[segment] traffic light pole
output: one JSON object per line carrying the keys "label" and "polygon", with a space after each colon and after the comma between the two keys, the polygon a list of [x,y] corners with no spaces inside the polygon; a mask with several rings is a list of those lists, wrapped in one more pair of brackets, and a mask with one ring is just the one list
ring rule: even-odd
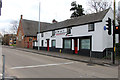
{"label": "traffic light pole", "polygon": [[[115,32],[114,31],[115,25],[113,24],[113,54],[112,59],[113,59],[112,63],[115,64]],[[113,23],[115,22],[113,19]]]}
{"label": "traffic light pole", "polygon": [[115,48],[114,50],[115,46],[115,34],[114,30],[115,26],[115,0],[114,1],[114,14],[113,27],[113,64],[115,64]]}

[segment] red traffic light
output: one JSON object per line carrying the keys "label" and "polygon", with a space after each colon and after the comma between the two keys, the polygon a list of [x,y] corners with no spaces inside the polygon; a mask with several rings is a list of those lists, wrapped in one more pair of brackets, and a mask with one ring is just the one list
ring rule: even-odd
{"label": "red traffic light", "polygon": [[119,29],[117,25],[116,27],[117,31]]}
{"label": "red traffic light", "polygon": [[120,34],[120,26],[118,24],[116,27],[115,25],[114,32],[116,34]]}

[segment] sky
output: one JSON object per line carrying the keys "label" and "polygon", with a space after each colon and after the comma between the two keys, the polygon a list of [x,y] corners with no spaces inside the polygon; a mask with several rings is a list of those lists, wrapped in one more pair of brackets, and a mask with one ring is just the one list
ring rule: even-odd
{"label": "sky", "polygon": [[[0,20],[0,32],[6,30],[4,31],[8,31],[9,30],[11,25],[10,26],[11,21],[16,20],[19,22],[21,13],[23,15],[23,19],[33,20],[38,21],[39,19],[39,1],[40,3],[40,21],[42,22],[46,22],[51,23],[53,19],[56,19],[58,22],[63,21],[70,18],[71,12],[70,13],[71,3],[72,1],[76,1],[79,4],[83,6],[84,10],[87,10],[89,6],[88,6],[87,2],[89,1],[87,0],[2,0],[2,6]],[[118,1],[120,1],[120,0],[117,0],[115,1],[117,2],[116,4],[117,6]]]}

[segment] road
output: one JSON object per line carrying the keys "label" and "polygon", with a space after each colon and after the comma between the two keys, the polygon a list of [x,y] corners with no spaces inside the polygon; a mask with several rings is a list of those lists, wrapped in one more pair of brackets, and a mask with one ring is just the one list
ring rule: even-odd
{"label": "road", "polygon": [[38,54],[22,51],[20,50],[7,48],[3,46],[2,51],[6,58],[6,76],[14,76],[18,78],[117,78],[118,76],[118,67],[116,66],[111,66],[105,67],[107,66],[94,65],[90,66],[86,63],[75,61],[64,59],[52,57]]}

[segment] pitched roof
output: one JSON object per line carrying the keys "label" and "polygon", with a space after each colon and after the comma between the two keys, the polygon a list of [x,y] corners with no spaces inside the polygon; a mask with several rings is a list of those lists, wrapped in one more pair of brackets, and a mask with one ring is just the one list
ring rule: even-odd
{"label": "pitched roof", "polygon": [[99,13],[96,13],[85,15],[71,19],[66,20],[61,22],[55,23],[46,27],[45,29],[41,30],[41,32],[46,31],[52,30],[59,29],[67,27],[75,26],[80,25],[87,24],[93,22],[95,22],[103,20],[104,17],[109,10],[110,9],[106,9],[106,10],[98,12]]}
{"label": "pitched roof", "polygon": [[[68,27],[81,25],[90,23],[99,21],[103,20],[103,19],[109,10],[110,9],[106,9],[106,10],[98,12],[99,13],[96,13],[85,15],[71,19],[68,19],[64,21],[52,24],[44,22],[40,22],[40,32],[51,31],[52,30],[64,28]],[[23,19],[21,20],[23,29],[25,36],[37,36],[38,28],[38,26],[39,22],[37,21],[35,21]]]}
{"label": "pitched roof", "polygon": [[[21,20],[22,24],[23,30],[25,36],[37,36],[38,28],[38,26],[39,22],[37,21],[35,21],[23,19]],[[45,30],[46,26],[50,25],[50,23],[42,22],[40,22],[41,30]]]}

